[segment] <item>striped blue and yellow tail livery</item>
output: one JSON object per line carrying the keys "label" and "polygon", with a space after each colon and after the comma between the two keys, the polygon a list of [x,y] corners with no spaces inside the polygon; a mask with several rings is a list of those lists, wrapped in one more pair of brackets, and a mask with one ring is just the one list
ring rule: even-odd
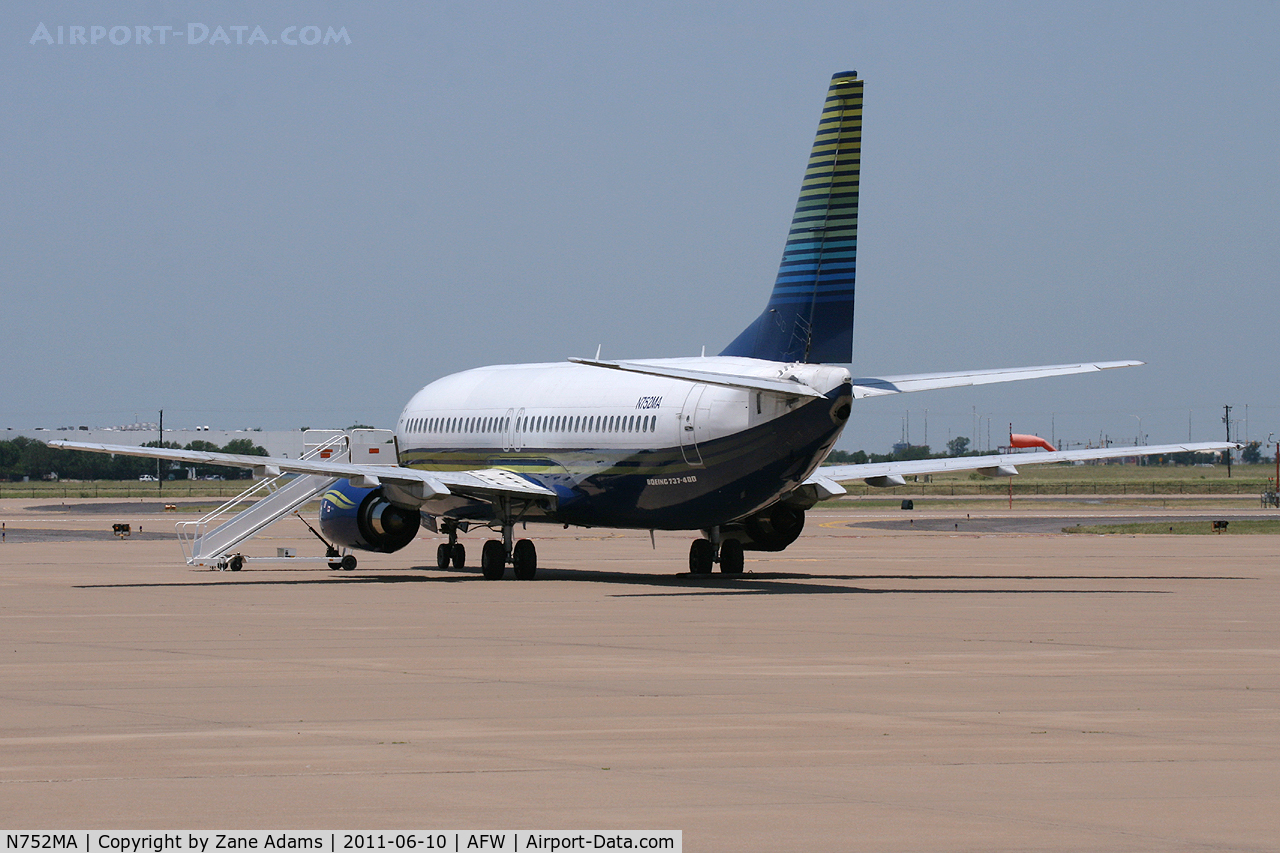
{"label": "striped blue and yellow tail livery", "polygon": [[829,88],[774,288],[764,312],[720,354],[727,356],[741,356],[781,362],[824,363],[846,363],[852,360],[854,297],[863,83],[853,71],[834,74]]}

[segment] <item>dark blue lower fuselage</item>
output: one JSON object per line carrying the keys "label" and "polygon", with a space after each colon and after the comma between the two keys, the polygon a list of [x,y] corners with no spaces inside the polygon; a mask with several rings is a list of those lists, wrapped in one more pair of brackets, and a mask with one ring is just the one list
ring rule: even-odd
{"label": "dark blue lower fuselage", "polygon": [[[819,398],[809,398],[785,414],[749,428],[690,446],[621,451],[608,448],[583,447],[570,450],[527,447],[517,451],[503,451],[415,446],[402,450],[402,462],[411,466],[433,468],[491,467],[507,469],[558,492],[554,505],[532,503],[516,515],[525,519],[594,527],[684,530],[706,529],[742,518],[770,505],[802,483],[825,456],[838,437],[849,415],[850,387],[846,384]],[[424,507],[424,512],[456,518],[487,521],[495,516],[489,503],[446,500],[441,504]]]}

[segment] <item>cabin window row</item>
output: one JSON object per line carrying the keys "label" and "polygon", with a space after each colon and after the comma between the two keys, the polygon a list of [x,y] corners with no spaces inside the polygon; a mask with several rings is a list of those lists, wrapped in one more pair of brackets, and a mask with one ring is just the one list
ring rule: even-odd
{"label": "cabin window row", "polygon": [[[625,415],[597,416],[543,415],[539,416],[524,416],[517,419],[517,429],[524,433],[578,433],[655,432],[657,425],[658,415]],[[458,433],[481,434],[504,433],[511,427],[511,417],[489,417],[409,418],[407,429],[412,433]]]}

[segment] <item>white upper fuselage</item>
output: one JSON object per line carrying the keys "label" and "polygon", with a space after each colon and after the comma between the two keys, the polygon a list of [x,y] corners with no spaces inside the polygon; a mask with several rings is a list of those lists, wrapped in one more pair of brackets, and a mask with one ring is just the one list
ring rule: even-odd
{"label": "white upper fuselage", "polygon": [[[500,365],[469,370],[439,379],[415,394],[398,419],[396,432],[401,464],[427,470],[506,469],[557,492],[560,498],[548,518],[587,525],[686,529],[722,523],[767,505],[798,485],[820,463],[847,419],[849,374],[844,368],[807,364],[782,364],[734,356],[628,361],[624,370],[574,363]],[[694,372],[729,385],[639,372],[647,369]],[[469,512],[466,502],[437,502],[446,511]]]}
{"label": "white upper fuselage", "polygon": [[[534,445],[547,449],[578,449],[585,445],[629,450],[677,446],[720,438],[772,420],[792,410],[804,400],[770,393],[618,371],[567,362],[487,366],[449,375],[429,384],[411,398],[397,422],[396,431],[401,449],[425,444],[440,448],[488,448],[511,451]],[[784,364],[734,357],[641,360],[633,363],[665,366],[762,379],[793,378],[824,395],[850,380],[845,368],[807,364]]]}

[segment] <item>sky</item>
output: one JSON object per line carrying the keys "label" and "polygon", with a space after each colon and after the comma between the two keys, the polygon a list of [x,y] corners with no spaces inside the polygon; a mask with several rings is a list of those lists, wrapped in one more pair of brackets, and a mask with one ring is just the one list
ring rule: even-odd
{"label": "sky", "polygon": [[[1009,427],[1064,442],[1221,440],[1223,405],[1232,405],[1233,438],[1280,437],[1277,247],[1280,243],[1280,3],[490,3],[148,2],[7,2],[0,11],[0,290],[0,427],[114,426],[138,420],[229,428],[392,426],[408,397],[435,378],[477,365],[586,357],[643,358],[717,353],[759,314],[771,288],[830,75],[856,69],[865,83],[854,376],[1139,358],[1148,365],[1103,373],[859,401],[838,447],[882,452],[901,439],[938,448],[959,435],[995,447]],[[104,28],[97,44],[68,44],[72,26]]]}

